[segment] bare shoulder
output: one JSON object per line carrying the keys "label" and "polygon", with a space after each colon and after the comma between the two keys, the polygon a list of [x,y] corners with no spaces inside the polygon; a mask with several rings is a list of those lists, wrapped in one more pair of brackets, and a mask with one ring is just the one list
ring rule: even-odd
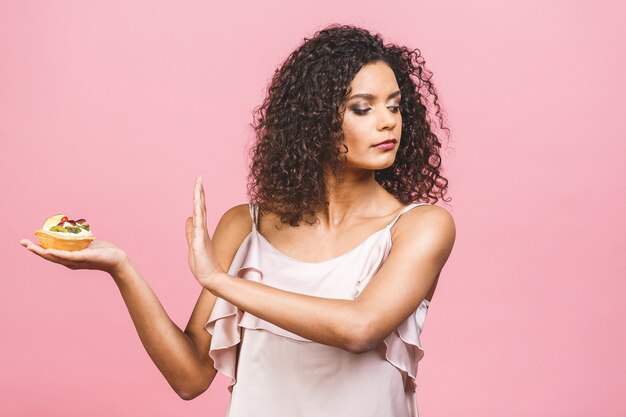
{"label": "bare shoulder", "polygon": [[434,205],[422,205],[414,208],[405,213],[399,220],[393,237],[395,245],[396,242],[410,245],[415,247],[425,245],[438,252],[446,253],[446,257],[451,252],[456,236],[456,228],[453,216],[448,210],[442,207]]}
{"label": "bare shoulder", "polygon": [[218,223],[216,230],[221,227],[226,228],[233,232],[237,230],[251,230],[252,225],[252,221],[249,210],[248,204],[240,204],[232,207],[225,211]]}
{"label": "bare shoulder", "polygon": [[217,257],[225,268],[228,268],[233,256],[245,238],[252,229],[252,221],[249,210],[248,204],[239,204],[228,209],[221,217],[216,227],[212,237],[212,241]]}
{"label": "bare shoulder", "polygon": [[210,237],[216,258],[226,272],[229,268],[236,253],[246,237],[252,230],[252,219],[250,213],[248,204],[238,204],[226,210],[219,219],[214,231]]}

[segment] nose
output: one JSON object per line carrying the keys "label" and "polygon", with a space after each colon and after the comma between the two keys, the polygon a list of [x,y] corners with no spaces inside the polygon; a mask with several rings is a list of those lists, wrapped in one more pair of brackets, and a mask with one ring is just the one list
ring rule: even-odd
{"label": "nose", "polygon": [[379,112],[378,121],[378,126],[379,130],[392,130],[396,125],[396,117],[394,113],[389,109],[385,107]]}

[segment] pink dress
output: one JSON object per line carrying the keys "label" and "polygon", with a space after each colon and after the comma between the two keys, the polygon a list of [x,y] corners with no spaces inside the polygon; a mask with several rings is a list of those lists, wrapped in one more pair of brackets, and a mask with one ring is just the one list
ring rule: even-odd
{"label": "pink dress", "polygon": [[[419,361],[424,355],[419,338],[430,302],[425,299],[414,312],[375,349],[361,354],[356,354],[331,346],[310,341],[241,310],[218,297],[205,327],[212,337],[209,355],[213,359],[216,370],[231,378],[229,389],[231,396],[227,417],[418,417],[415,382]],[[256,205],[249,204],[253,223],[252,230],[239,247],[227,274],[288,291],[320,297],[355,300],[386,259],[392,246],[391,229],[400,216],[414,207],[429,203],[416,203],[406,207],[384,228],[371,235],[358,246],[343,255],[321,262],[305,262],[291,258],[274,248],[257,230],[258,213]]]}

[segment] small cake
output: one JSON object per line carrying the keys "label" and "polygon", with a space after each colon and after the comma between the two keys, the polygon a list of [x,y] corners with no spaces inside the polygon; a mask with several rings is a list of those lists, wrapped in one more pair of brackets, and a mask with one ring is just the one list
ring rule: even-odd
{"label": "small cake", "polygon": [[86,248],[95,238],[90,230],[89,224],[87,224],[85,219],[73,220],[63,214],[57,214],[47,219],[43,224],[41,229],[36,231],[35,234],[37,236],[42,247],[46,249],[51,248],[69,251],[78,251]]}

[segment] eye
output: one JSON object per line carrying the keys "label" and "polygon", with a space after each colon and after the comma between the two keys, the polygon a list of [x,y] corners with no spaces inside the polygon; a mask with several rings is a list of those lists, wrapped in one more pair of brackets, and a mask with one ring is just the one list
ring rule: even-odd
{"label": "eye", "polygon": [[393,113],[397,113],[399,111],[400,107],[398,106],[390,106],[389,109],[391,109]]}
{"label": "eye", "polygon": [[361,109],[357,108],[353,108],[351,109],[355,114],[359,115],[363,115],[367,113],[371,108]]}

